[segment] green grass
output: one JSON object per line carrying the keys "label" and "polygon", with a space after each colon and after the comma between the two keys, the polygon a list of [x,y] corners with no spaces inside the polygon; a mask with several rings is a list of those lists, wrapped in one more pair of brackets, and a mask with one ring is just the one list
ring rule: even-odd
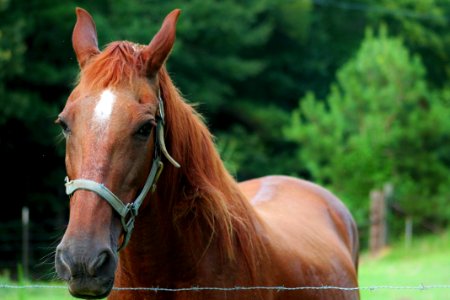
{"label": "green grass", "polygon": [[[431,236],[413,241],[412,246],[406,250],[402,243],[398,243],[388,250],[379,258],[370,258],[366,255],[362,254],[359,272],[359,283],[361,287],[366,286],[392,285],[397,286],[405,286],[434,285],[439,284],[450,285],[450,230],[443,234],[436,236]],[[361,291],[362,300],[450,300],[450,289],[430,289],[428,290],[381,290]]]}
{"label": "green grass", "polygon": [[[388,285],[393,286],[412,286],[441,284],[450,285],[450,231],[438,236],[431,236],[414,241],[410,249],[406,249],[400,241],[378,258],[371,258],[366,254],[362,254],[359,272],[359,283],[361,287]],[[408,290],[365,290],[361,292],[361,300],[450,300],[450,289]],[[0,300],[74,300],[65,288],[63,289],[0,289]],[[25,285],[31,284],[62,285],[61,283],[48,283],[37,282],[29,283],[25,282],[19,283],[10,281],[7,276],[0,276],[0,284]]]}
{"label": "green grass", "polygon": [[[31,299],[36,300],[71,300],[75,299],[69,293],[66,288],[50,289],[46,288],[16,289],[2,288],[4,289],[0,289],[0,300],[29,300]],[[30,285],[28,284],[37,285],[55,285],[64,286],[60,283],[38,282],[27,282],[19,283],[11,281],[5,277],[0,277],[0,284],[21,285]]]}

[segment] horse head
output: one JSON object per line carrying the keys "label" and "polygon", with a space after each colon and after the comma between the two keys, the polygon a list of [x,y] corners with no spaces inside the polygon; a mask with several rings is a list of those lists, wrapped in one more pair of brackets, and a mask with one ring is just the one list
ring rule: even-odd
{"label": "horse head", "polygon": [[66,166],[68,178],[67,191],[70,196],[70,219],[65,233],[56,251],[55,265],[58,275],[68,282],[71,295],[84,298],[102,298],[109,294],[113,286],[118,257],[118,249],[126,245],[130,237],[134,219],[141,204],[145,207],[147,195],[163,166],[156,157],[161,153],[170,159],[165,149],[163,136],[164,114],[157,75],[167,59],[175,41],[175,27],[180,11],[175,9],[165,19],[161,28],[148,45],[138,45],[127,41],[110,43],[102,52],[98,47],[95,23],[87,11],[76,8],[77,21],[73,31],[72,42],[80,68],[79,82],[71,93],[63,110],[56,121],[62,128],[66,141]]}

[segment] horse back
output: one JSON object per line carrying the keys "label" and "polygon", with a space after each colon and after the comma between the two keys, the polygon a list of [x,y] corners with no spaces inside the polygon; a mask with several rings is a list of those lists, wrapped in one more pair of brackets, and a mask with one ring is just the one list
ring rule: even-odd
{"label": "horse back", "polygon": [[[260,233],[267,247],[270,262],[267,266],[268,270],[272,275],[272,279],[266,281],[274,285],[295,286],[326,286],[357,287],[358,243],[358,237],[355,223],[349,211],[339,199],[327,190],[310,182],[286,176],[269,176],[240,183],[240,187],[255,209],[259,222]],[[359,299],[358,291],[309,291],[305,290],[304,299]]]}

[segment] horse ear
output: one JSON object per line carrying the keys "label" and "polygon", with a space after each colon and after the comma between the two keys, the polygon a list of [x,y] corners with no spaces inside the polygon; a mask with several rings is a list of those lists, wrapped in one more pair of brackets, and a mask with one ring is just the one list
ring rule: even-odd
{"label": "horse ear", "polygon": [[75,53],[79,64],[82,69],[84,66],[91,57],[99,53],[96,28],[94,21],[90,14],[85,10],[81,8],[77,7],[76,12],[77,20],[73,31],[72,38],[72,42]]}
{"label": "horse ear", "polygon": [[144,64],[146,74],[149,78],[155,76],[164,63],[168,57],[172,49],[175,40],[176,32],[176,24],[179,16],[182,10],[175,9],[170,13],[166,16],[160,29],[148,45],[144,47],[141,53]]}

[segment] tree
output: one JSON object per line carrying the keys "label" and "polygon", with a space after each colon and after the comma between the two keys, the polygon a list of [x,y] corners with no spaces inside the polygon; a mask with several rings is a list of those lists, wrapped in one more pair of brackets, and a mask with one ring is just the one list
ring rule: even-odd
{"label": "tree", "polygon": [[436,0],[425,1],[407,0],[399,0],[395,1],[385,0],[370,0],[371,6],[368,6],[368,24],[374,26],[381,24],[388,24],[391,32],[396,35],[401,35],[407,48],[421,56],[423,63],[427,70],[427,78],[430,85],[438,87],[442,87],[446,85],[450,79],[450,31],[448,30],[450,23],[450,6],[448,1]]}
{"label": "tree", "polygon": [[9,88],[6,86],[5,81],[14,76],[23,72],[23,55],[25,51],[25,45],[22,30],[24,26],[24,21],[21,19],[16,19],[8,18],[8,13],[9,1],[2,1],[0,4],[0,17],[3,21],[0,25],[0,99],[5,99],[10,97],[14,97],[8,101],[0,101],[0,124],[4,123],[15,111],[14,107],[18,106],[20,102],[13,96],[8,93]]}
{"label": "tree", "polygon": [[[322,7],[309,0],[279,1],[269,0],[257,17],[258,23],[270,24],[270,33],[250,48],[244,48],[243,55],[263,63],[261,71],[237,81],[233,79],[231,87],[235,90],[235,97],[228,99],[226,105],[221,106],[218,114],[211,114],[211,125],[225,145],[229,143],[234,150],[234,155],[227,156],[234,160],[238,170],[237,175],[240,180],[270,174],[293,174],[299,167],[293,165],[291,159],[296,146],[284,139],[281,128],[289,121],[290,110],[296,106],[297,100],[309,90],[324,96],[337,68],[353,53],[364,33],[365,15]],[[308,178],[307,171],[300,173]]]}
{"label": "tree", "polygon": [[425,69],[419,57],[411,55],[404,45],[401,39],[389,37],[386,28],[382,27],[377,37],[369,29],[358,53],[337,72],[337,79],[325,101],[320,101],[311,93],[301,100],[298,109],[293,112],[291,123],[285,130],[285,136],[296,143],[301,147],[297,153],[297,162],[306,166],[316,180],[328,186],[344,199],[355,214],[358,222],[362,225],[368,218],[368,196],[371,189],[380,187],[387,182],[392,182],[397,190],[395,201],[400,204],[405,213],[412,215],[420,222],[427,221],[437,226],[445,225],[450,215],[448,200],[450,196],[450,184],[449,145],[443,141],[450,135],[448,92],[430,92],[425,80]]}

